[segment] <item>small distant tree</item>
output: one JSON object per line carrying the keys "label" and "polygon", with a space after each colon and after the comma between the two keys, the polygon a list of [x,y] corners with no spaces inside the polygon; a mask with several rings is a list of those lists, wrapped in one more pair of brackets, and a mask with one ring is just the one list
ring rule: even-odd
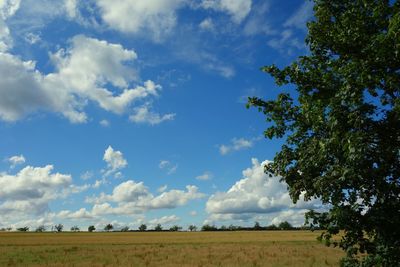
{"label": "small distant tree", "polygon": [[26,226],[24,227],[17,228],[17,231],[24,232],[25,232],[29,231],[29,227]]}
{"label": "small distant tree", "polygon": [[206,225],[203,225],[201,230],[204,231],[216,231],[217,229],[217,227],[213,225],[212,226],[208,224],[204,224]]}
{"label": "small distant tree", "polygon": [[157,224],[154,229],[156,231],[162,231],[162,227],[161,224]]}
{"label": "small distant tree", "polygon": [[274,225],[276,224],[273,224],[269,225],[265,228],[268,230],[279,230],[278,226]]}
{"label": "small distant tree", "polygon": [[194,225],[189,225],[188,230],[192,232],[197,230],[197,227]]}
{"label": "small distant tree", "polygon": [[41,225],[37,227],[35,231],[36,232],[44,232],[46,229],[47,228],[43,225]]}
{"label": "small distant tree", "polygon": [[281,222],[278,226],[279,229],[284,230],[289,230],[293,229],[293,227],[289,222],[285,221],[283,222]]}
{"label": "small distant tree", "polygon": [[92,225],[88,227],[88,232],[92,232],[96,230],[95,226]]}
{"label": "small distant tree", "polygon": [[238,228],[239,227],[232,225],[234,224],[230,224],[228,227],[228,230],[233,231],[237,230]]}
{"label": "small distant tree", "polygon": [[256,221],[253,228],[255,229],[253,230],[261,230],[262,228],[259,223],[259,222]]}
{"label": "small distant tree", "polygon": [[109,231],[113,229],[113,225],[111,224],[107,224],[104,228],[104,230],[108,232]]}
{"label": "small distant tree", "polygon": [[146,224],[141,224],[138,229],[140,230],[138,231],[146,231],[147,227]]}
{"label": "small distant tree", "polygon": [[76,232],[80,231],[80,228],[77,226],[72,226],[71,229],[72,232]]}
{"label": "small distant tree", "polygon": [[126,227],[121,228],[121,232],[128,232],[129,230],[129,226],[124,226]]}
{"label": "small distant tree", "polygon": [[223,224],[220,228],[220,230],[224,231],[228,230],[228,227],[224,225]]}
{"label": "small distant tree", "polygon": [[58,224],[54,226],[54,229],[58,232],[62,232],[64,226],[62,225],[64,224]]}
{"label": "small distant tree", "polygon": [[175,225],[173,226],[168,230],[173,231],[178,231],[182,229],[183,228],[177,225]]}

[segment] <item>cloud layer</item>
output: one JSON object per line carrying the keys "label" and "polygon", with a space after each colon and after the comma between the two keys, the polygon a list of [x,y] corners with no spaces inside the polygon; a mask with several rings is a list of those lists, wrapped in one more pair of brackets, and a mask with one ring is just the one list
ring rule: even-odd
{"label": "cloud layer", "polygon": [[264,161],[260,163],[257,159],[252,159],[252,167],[243,171],[243,178],[235,183],[230,189],[225,192],[218,192],[210,196],[206,204],[206,209],[212,218],[229,219],[249,217],[249,214],[267,214],[278,213],[274,216],[282,216],[282,212],[286,212],[290,210],[301,210],[304,215],[304,209],[319,207],[319,201],[304,202],[303,200],[299,200],[295,205],[290,198],[286,184],[280,181],[280,177],[274,176],[270,176],[264,172],[264,166],[270,161]]}

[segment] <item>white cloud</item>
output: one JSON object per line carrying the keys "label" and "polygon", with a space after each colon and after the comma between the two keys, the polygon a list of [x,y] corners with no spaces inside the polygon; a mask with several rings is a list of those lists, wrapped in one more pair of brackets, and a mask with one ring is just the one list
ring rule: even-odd
{"label": "white cloud", "polygon": [[238,24],[242,22],[247,16],[250,12],[252,7],[252,0],[203,0],[202,3],[202,7],[208,9],[214,9],[214,10],[226,12],[231,15],[233,21]]}
{"label": "white cloud", "polygon": [[109,127],[110,126],[110,122],[108,120],[104,119],[100,121],[99,124],[104,127]]}
{"label": "white cloud", "polygon": [[73,212],[68,210],[63,210],[57,213],[55,216],[60,219],[72,219],[76,220],[83,219],[91,219],[95,217],[88,211],[84,208],[82,208],[77,211]]}
{"label": "white cloud", "polygon": [[215,26],[212,19],[211,18],[207,18],[205,19],[199,24],[199,28],[202,30],[207,31],[211,31],[211,32],[215,30]]}
{"label": "white cloud", "polygon": [[280,177],[274,176],[270,176],[264,172],[264,167],[269,161],[260,162],[256,159],[252,159],[252,167],[243,171],[243,178],[237,182],[226,192],[218,192],[212,195],[208,200],[206,204],[206,209],[212,219],[239,219],[237,218],[247,219],[251,218],[253,214],[270,214],[275,213],[277,218],[282,217],[286,214],[298,214],[297,212],[287,213],[288,210],[302,210],[302,215],[306,209],[320,207],[320,202],[316,200],[306,202],[301,199],[295,205],[291,200],[285,183],[280,182]]}
{"label": "white cloud", "polygon": [[[93,215],[104,215],[108,214],[121,215],[130,215],[140,213],[147,210],[158,209],[171,209],[176,207],[185,205],[188,201],[205,197],[203,193],[198,192],[198,187],[190,185],[186,186],[186,191],[182,190],[175,190],[165,191],[155,197],[142,182],[137,182],[129,180],[116,186],[111,194],[108,195],[103,193],[97,197],[87,198],[86,202],[94,204],[92,211]],[[117,206],[113,206],[108,202],[113,202],[117,204]]]}
{"label": "white cloud", "polygon": [[0,3],[0,52],[4,52],[8,50],[12,45],[12,40],[10,36],[10,31],[6,23],[6,20],[15,14],[15,13],[19,8],[20,4],[20,0],[1,0]]}
{"label": "white cloud", "polygon": [[197,216],[197,211],[194,210],[190,212],[190,215],[193,216]]}
{"label": "white cloud", "polygon": [[91,171],[87,171],[85,172],[80,176],[82,180],[87,180],[91,179],[94,175],[95,174]]}
{"label": "white cloud", "polygon": [[268,45],[273,48],[280,51],[281,53],[285,53],[289,55],[293,53],[294,49],[300,50],[305,48],[305,44],[295,37],[294,34],[293,30],[289,29],[284,29],[286,30],[282,30],[282,31],[278,37],[275,37],[271,39],[267,42]]}
{"label": "white cloud", "polygon": [[26,161],[24,156],[22,155],[15,155],[17,156],[13,156],[7,159],[7,160],[10,164],[10,166],[12,169],[16,167],[18,165],[24,164],[25,162]]}
{"label": "white cloud", "polygon": [[103,157],[103,159],[107,164],[107,170],[106,170],[104,175],[107,176],[111,174],[119,173],[118,172],[118,171],[126,167],[128,163],[124,157],[121,151],[115,151],[111,146],[107,146],[109,147],[105,150]]}
{"label": "white cloud", "polygon": [[268,13],[270,9],[270,4],[267,2],[263,2],[265,3],[260,3],[256,5],[258,6],[253,7],[252,11],[245,23],[243,30],[245,35],[252,36],[252,35],[263,34],[267,35],[276,34],[276,30],[273,29],[269,23],[267,19],[268,19]]}
{"label": "white cloud", "polygon": [[41,42],[41,38],[39,34],[29,33],[27,33],[24,38],[26,42],[27,42],[32,45],[33,45],[39,42],[40,40]]}
{"label": "white cloud", "polygon": [[174,164],[167,160],[161,160],[159,164],[159,168],[162,169],[167,170],[167,174],[170,175],[176,172],[178,167],[178,164]]}
{"label": "white cloud", "polygon": [[255,141],[259,140],[259,138],[247,139],[242,138],[236,139],[238,138],[234,138],[231,140],[231,144],[227,145],[220,145],[219,147],[219,151],[221,155],[226,155],[233,152],[242,150],[247,149],[253,147]]}
{"label": "white cloud", "polygon": [[167,1],[163,0],[137,0],[133,1],[129,0],[95,0],[101,11],[102,19],[112,28],[125,33],[151,33],[154,40],[159,41],[175,27],[177,19],[176,10],[183,6],[187,0],[171,0]]}
{"label": "white cloud", "polygon": [[53,169],[53,165],[48,165],[44,167],[35,167],[27,166],[15,175],[5,174],[0,174],[0,212],[4,215],[12,216],[13,213],[26,214],[41,214],[47,211],[49,202],[58,198],[63,195],[62,191],[66,190],[70,187],[72,180],[71,176],[58,173],[52,173]]}
{"label": "white cloud", "polygon": [[134,109],[134,113],[129,117],[130,121],[137,123],[146,123],[152,125],[156,125],[166,121],[174,120],[176,114],[172,113],[161,115],[152,111],[151,106],[148,102],[147,104],[141,106]]}
{"label": "white cloud", "polygon": [[166,185],[164,185],[160,187],[156,190],[160,193],[165,192],[167,190],[168,186]]}
{"label": "white cloud", "polygon": [[[103,109],[118,114],[124,114],[135,101],[152,96],[157,96],[161,87],[150,81],[146,81],[143,86],[137,86],[129,89],[130,84],[138,78],[135,69],[124,63],[133,61],[138,57],[134,51],[124,49],[120,44],[113,44],[79,35],[74,37],[71,41],[71,46],[66,50],[62,49],[50,56],[57,69],[57,72],[43,75],[36,69],[35,62],[21,60],[17,57],[7,53],[0,53],[0,71],[6,78],[0,80],[0,119],[7,121],[14,121],[34,112],[41,110],[57,112],[62,114],[74,123],[82,123],[87,121],[87,116],[83,108],[91,101],[96,103]],[[157,119],[160,121],[172,118],[167,116]],[[153,122],[158,118],[150,116]],[[114,89],[106,89],[112,85]],[[118,90],[122,92],[113,92]]]}
{"label": "white cloud", "polygon": [[170,225],[179,221],[180,221],[180,218],[178,216],[174,215],[169,215],[171,216],[164,216],[160,218],[156,218],[149,221],[149,227],[151,228],[157,225],[158,224],[160,224],[165,227],[166,226]]}
{"label": "white cloud", "polygon": [[289,18],[288,18],[284,24],[285,27],[293,27],[301,29],[306,30],[306,23],[312,18],[313,14],[313,9],[314,3],[311,1],[304,1],[304,2],[296,12]]}
{"label": "white cloud", "polygon": [[77,16],[78,10],[78,0],[64,0],[64,3],[67,14],[67,16],[71,18],[75,18]]}
{"label": "white cloud", "polygon": [[203,174],[196,177],[197,180],[203,180],[203,181],[212,179],[213,175],[213,174],[209,172],[207,172],[203,173]]}

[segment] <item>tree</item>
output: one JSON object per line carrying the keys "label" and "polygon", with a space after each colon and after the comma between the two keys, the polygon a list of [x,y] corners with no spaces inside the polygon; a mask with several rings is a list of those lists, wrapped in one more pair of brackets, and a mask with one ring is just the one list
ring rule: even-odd
{"label": "tree", "polygon": [[177,225],[175,225],[169,228],[171,229],[168,230],[173,231],[179,231],[183,228]]}
{"label": "tree", "polygon": [[[291,198],[296,202],[301,196],[306,200],[317,198],[327,205],[325,210],[307,212],[306,219],[310,226],[318,226],[327,230],[320,237],[328,244],[333,243],[346,251],[346,258],[342,260],[342,266],[398,266],[400,259],[400,80],[400,0],[314,0],[314,20],[308,23],[308,34],[306,40],[309,50],[308,55],[300,57],[287,67],[279,68],[274,65],[263,67],[263,71],[270,74],[279,86],[290,84],[295,86],[296,93],[281,92],[276,100],[265,100],[255,97],[249,98],[248,106],[254,106],[264,113],[269,124],[265,132],[267,138],[284,138],[285,143],[275,157],[273,163],[266,165],[266,172],[280,175],[288,185]],[[345,230],[343,238],[337,242],[330,238],[341,230]],[[362,253],[367,256],[358,257]]]}
{"label": "tree", "polygon": [[80,228],[77,226],[72,226],[70,230],[74,232],[76,232],[80,231]]}
{"label": "tree", "polygon": [[194,225],[189,225],[188,230],[192,232],[197,230],[197,227]]}
{"label": "tree", "polygon": [[25,232],[29,231],[29,227],[26,226],[24,227],[17,228],[17,231],[24,232]]}
{"label": "tree", "polygon": [[109,231],[113,229],[113,225],[111,224],[107,224],[104,228],[104,230],[108,232]]}
{"label": "tree", "polygon": [[259,223],[259,222],[256,221],[253,228],[255,230],[261,230],[262,228]]}
{"label": "tree", "polygon": [[283,222],[281,222],[278,226],[279,229],[282,230],[289,230],[293,229],[293,227],[289,222],[285,221]]}
{"label": "tree", "polygon": [[162,227],[161,224],[157,224],[154,229],[156,231],[162,231]]}
{"label": "tree", "polygon": [[95,226],[92,225],[88,227],[88,232],[92,232],[96,230]]}
{"label": "tree", "polygon": [[128,232],[129,230],[129,226],[124,226],[126,227],[121,228],[121,232]]}
{"label": "tree", "polygon": [[57,232],[62,232],[64,226],[62,224],[58,224],[54,226],[54,230],[55,228]]}
{"label": "tree", "polygon": [[207,224],[206,224],[202,226],[201,231],[216,231],[218,230],[216,226]]}
{"label": "tree", "polygon": [[146,231],[147,227],[145,224],[141,224],[138,229],[140,230],[138,231]]}
{"label": "tree", "polygon": [[44,232],[46,229],[47,228],[43,225],[38,226],[35,230],[35,232]]}

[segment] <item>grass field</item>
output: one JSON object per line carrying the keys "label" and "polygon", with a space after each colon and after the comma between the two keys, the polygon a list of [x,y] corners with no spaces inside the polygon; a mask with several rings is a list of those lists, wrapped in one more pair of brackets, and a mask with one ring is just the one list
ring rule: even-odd
{"label": "grass field", "polygon": [[0,233],[0,266],[160,266],[164,267],[171,266],[292,266],[300,267],[305,266],[321,267],[326,266],[338,266],[338,261],[343,254],[339,249],[329,248],[317,242],[315,237],[319,234],[306,231],[271,231],[241,232],[140,232],[114,233]]}

